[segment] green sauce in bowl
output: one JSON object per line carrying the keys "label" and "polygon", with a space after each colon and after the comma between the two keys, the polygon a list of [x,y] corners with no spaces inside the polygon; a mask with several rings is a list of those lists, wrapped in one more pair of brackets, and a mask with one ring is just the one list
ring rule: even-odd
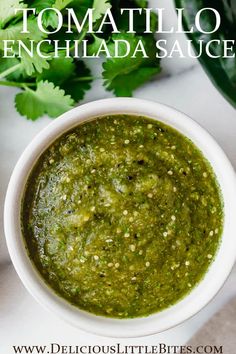
{"label": "green sauce in bowl", "polygon": [[174,129],[160,122],[143,117],[128,115],[116,115],[96,118],[83,124],[64,134],[43,153],[29,177],[23,200],[22,211],[22,230],[30,257],[46,282],[56,293],[81,309],[99,315],[117,318],[129,318],[145,316],[158,312],[176,303],[189,293],[205,275],[216,254],[220,243],[224,220],[221,193],[214,173],[210,165],[196,146],[188,139]]}

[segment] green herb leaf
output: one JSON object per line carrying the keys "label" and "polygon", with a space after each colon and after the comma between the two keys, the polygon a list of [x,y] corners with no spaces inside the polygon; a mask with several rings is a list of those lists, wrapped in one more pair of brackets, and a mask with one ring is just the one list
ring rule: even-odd
{"label": "green herb leaf", "polygon": [[[20,61],[18,59],[14,58],[8,59],[10,58],[0,58],[0,74],[4,73],[7,70],[19,64],[20,64]],[[21,77],[23,74],[22,65],[20,68],[10,74],[6,76],[3,77],[6,79],[12,81],[18,81]]]}
{"label": "green herb leaf", "polygon": [[[132,96],[132,91],[144,83],[160,72],[160,65],[159,61],[156,57],[155,45],[155,41],[152,35],[150,36],[142,37],[126,34],[112,35],[112,39],[123,39],[129,41],[131,50],[130,55],[124,58],[115,58],[109,59],[103,64],[104,72],[103,70],[104,83],[107,89],[114,92],[117,96]],[[148,58],[143,58],[142,53],[137,53],[135,58],[131,58],[140,39],[143,42]],[[126,45],[121,45],[121,55],[126,53]],[[114,53],[114,43],[111,43],[109,47],[110,51]]]}
{"label": "green herb leaf", "polygon": [[[55,12],[56,11],[51,11],[47,10],[49,11],[44,12],[42,17],[42,21],[45,28],[49,27],[56,28],[58,24],[58,18]],[[46,8],[52,8],[55,2],[55,0],[35,0],[30,4],[31,8],[36,8],[36,13],[39,14],[39,12],[45,9]]]}
{"label": "green herb leaf", "polygon": [[21,33],[23,26],[23,22],[21,21],[15,24],[11,25],[4,29],[0,29],[0,49],[3,49],[3,45],[2,41],[5,40],[14,40],[15,42],[19,40],[23,41],[28,40],[33,40],[37,42],[45,38],[46,36],[45,34],[38,30],[37,22],[36,18],[32,17],[31,17],[29,18],[28,19],[28,29],[29,33]]}
{"label": "green herb leaf", "polygon": [[64,91],[59,88],[54,86],[53,83],[46,81],[40,81],[37,86],[36,92],[28,88],[23,92],[16,95],[15,101],[15,105],[18,112],[22,115],[26,116],[28,119],[35,120],[45,114],[47,114],[51,117],[56,117],[64,113],[73,107],[74,103],[73,99],[69,96],[66,96]]}
{"label": "green herb leaf", "polygon": [[70,7],[73,8],[73,9],[77,16],[79,21],[81,21],[85,15],[88,9],[89,8],[93,8],[93,0],[74,0],[70,3]]}
{"label": "green herb leaf", "polygon": [[[95,30],[100,24],[102,15],[110,8],[121,30],[125,32],[127,28],[127,16],[120,17],[120,8],[147,7],[147,0],[20,0],[0,0],[0,76],[5,79],[5,85],[18,87],[26,89],[16,96],[16,107],[18,111],[29,119],[34,120],[46,113],[54,118],[72,107],[74,103],[83,99],[86,91],[90,89],[93,78],[85,62],[65,58],[65,51],[61,50],[60,58],[53,58],[53,47],[46,43],[41,46],[41,54],[47,54],[48,58],[43,58],[36,53],[36,43],[46,38],[50,40],[58,40],[61,47],[65,46],[65,40],[76,40],[80,42],[84,39],[88,40],[88,50],[89,56],[97,52],[102,40],[105,40],[111,53],[114,54],[114,39],[127,39],[130,43],[132,53],[125,58],[105,60],[103,76],[106,89],[112,91],[118,96],[130,96],[135,89],[149,80],[160,71],[159,61],[156,57],[155,40],[153,35],[144,34],[145,15],[138,18],[137,29],[138,35],[122,34],[112,36],[110,26],[105,26],[104,33],[100,36],[85,33],[85,29],[79,36],[75,29],[72,34],[68,34],[65,26],[56,33],[47,35],[38,30],[37,15],[43,9],[52,7],[61,11],[65,21],[67,14],[65,10],[68,5],[74,10],[78,20],[82,22],[88,8],[94,8],[94,22]],[[27,21],[29,33],[21,33],[23,26],[21,14],[14,16],[15,7],[21,8],[27,7],[36,8],[36,15],[30,15]],[[55,11],[47,11],[43,16],[43,27],[48,28],[57,28],[58,20]],[[16,56],[12,59],[1,59],[3,46],[3,40],[13,40],[12,51]],[[148,54],[148,59],[143,57],[141,53],[137,54],[135,58],[131,57],[138,41],[142,40]],[[27,48],[33,51],[33,58],[23,48],[21,52],[21,58],[19,58],[19,50],[18,41],[22,41]],[[152,12],[152,29],[156,24],[156,15]],[[126,51],[121,45],[121,54]]]}
{"label": "green herb leaf", "polygon": [[[38,55],[38,54],[35,47],[35,43],[33,43],[33,54],[32,58],[27,52],[23,51],[22,50],[21,57],[22,68],[26,71],[27,75],[31,76],[36,72],[42,73],[43,69],[48,69],[49,67],[49,65],[48,60],[50,60],[50,59],[46,59]],[[25,43],[26,47],[30,48],[30,43],[25,41]],[[47,53],[43,53],[41,54],[45,54]]]}
{"label": "green herb leaf", "polygon": [[49,8],[53,6],[55,2],[55,0],[34,0],[30,2],[30,8],[35,8],[36,10],[37,15],[38,13],[46,8]]}
{"label": "green herb leaf", "polygon": [[[53,8],[57,9],[61,11],[68,5],[73,1],[71,0],[34,0],[32,4],[31,3],[31,7],[36,8],[36,12],[37,14],[42,10],[46,8]],[[45,28],[49,27],[56,28],[58,24],[58,17],[54,10],[49,11],[49,10],[43,14],[42,19],[43,24]]]}
{"label": "green herb leaf", "polygon": [[111,82],[108,88],[110,90],[114,90],[114,93],[119,97],[132,97],[132,94],[134,90],[146,83],[150,80],[156,75],[160,72],[160,68],[149,67],[145,67],[133,71],[130,73],[123,75],[119,75],[114,79]]}
{"label": "green herb leaf", "polygon": [[77,102],[83,99],[86,92],[88,90],[92,87],[91,86],[92,79],[90,70],[88,69],[83,61],[77,61],[76,64],[76,69],[73,76],[71,77],[62,84],[61,87],[65,90],[66,94],[68,94]]}
{"label": "green herb leaf", "polygon": [[23,3],[23,0],[1,0],[0,3],[0,28],[3,28],[14,16],[15,18],[15,9],[18,8],[18,9],[25,8],[28,6]]}
{"label": "green herb leaf", "polygon": [[93,41],[90,45],[89,43],[88,49],[88,53],[90,56],[95,55],[98,51],[101,45],[104,40],[104,39],[97,36],[93,34],[92,36],[93,40]]}
{"label": "green herb leaf", "polygon": [[148,4],[148,1],[146,0],[135,0],[136,3],[138,7],[143,8],[147,8]]}
{"label": "green herb leaf", "polygon": [[46,70],[45,68],[42,73],[37,76],[38,81],[45,81],[47,80],[54,83],[54,85],[58,86],[60,85],[71,77],[74,73],[76,69],[76,65],[74,63],[72,58],[66,58],[63,56],[58,58],[54,58],[49,62],[49,66]]}
{"label": "green herb leaf", "polygon": [[60,11],[62,10],[74,0],[56,0],[54,6],[52,6]]}
{"label": "green herb leaf", "polygon": [[[119,25],[119,29],[125,32],[127,32],[129,28],[129,15],[127,11],[125,12],[121,15],[120,12],[120,8],[125,8],[129,9],[138,8],[147,8],[148,6],[147,1],[145,0],[117,0],[117,1],[115,5],[113,3],[113,8],[116,4],[116,10],[115,12],[116,16],[116,21]],[[137,35],[139,35],[143,36],[144,32],[146,29],[146,15],[144,10],[141,15],[136,11],[134,13],[134,29]],[[152,12],[151,13],[151,23],[150,25],[152,33],[156,31],[157,21],[157,17],[156,13]]]}
{"label": "green herb leaf", "polygon": [[94,10],[93,16],[94,22],[95,22],[100,19],[102,15],[106,13],[107,10],[111,8],[111,4],[110,4],[109,0],[94,0],[93,6]]}

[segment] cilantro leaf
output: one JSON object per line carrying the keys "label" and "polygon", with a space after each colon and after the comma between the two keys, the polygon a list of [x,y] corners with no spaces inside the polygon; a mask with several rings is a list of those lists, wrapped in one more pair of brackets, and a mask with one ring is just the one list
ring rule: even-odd
{"label": "cilantro leaf", "polygon": [[74,103],[73,99],[69,96],[66,96],[64,91],[59,88],[54,86],[53,83],[46,81],[40,81],[37,86],[36,92],[27,88],[24,92],[17,94],[15,98],[15,105],[18,112],[22,115],[26,116],[28,119],[35,120],[45,114],[47,114],[51,117],[56,117],[64,113],[73,107]]}
{"label": "cilantro leaf", "polygon": [[36,42],[40,41],[46,37],[47,35],[38,30],[37,21],[36,17],[30,16],[27,21],[28,29],[29,33],[21,33],[23,26],[23,22],[21,21],[10,25],[4,29],[0,29],[0,49],[3,49],[3,40],[11,40],[15,41],[15,44],[12,44],[12,49],[17,57],[19,53],[18,46],[16,43],[20,40],[24,43],[27,48],[31,49],[31,45],[30,41],[33,41],[33,57],[30,57],[23,49],[21,53],[21,58],[22,68],[28,76],[31,76],[35,71],[42,72],[42,70],[49,67],[48,60],[44,58],[40,57],[36,51]]}
{"label": "cilantro leaf", "polygon": [[[49,67],[48,59],[41,57],[37,52],[35,47],[35,43],[33,43],[33,56],[32,58],[29,54],[22,50],[21,57],[22,68],[26,71],[27,75],[31,76],[35,71],[40,73],[44,70],[42,69],[48,69]],[[25,42],[26,47],[30,48],[29,42]]]}
{"label": "cilantro leaf", "polygon": [[91,88],[92,77],[89,69],[85,65],[84,61],[75,61],[71,58],[66,58],[62,56],[58,58],[53,58],[49,63],[49,68],[45,70],[40,74],[37,74],[37,81],[43,81],[47,80],[53,83],[57,86],[59,86],[77,102],[84,98],[85,92]]}
{"label": "cilantro leaf", "polygon": [[48,27],[57,28],[58,24],[58,19],[57,15],[54,11],[50,10],[50,11],[45,12],[42,17],[42,20],[43,24],[45,27],[46,28]]}
{"label": "cilantro leaf", "polygon": [[77,102],[83,99],[86,91],[90,89],[92,80],[91,73],[89,69],[88,69],[83,61],[76,61],[76,69],[73,76],[71,77],[62,84],[61,87],[65,90],[66,94],[68,94]]}
{"label": "cilantro leaf", "polygon": [[[13,67],[21,62],[16,58],[0,58],[0,74],[12,67]],[[12,73],[5,77],[5,79],[12,81],[18,81],[23,74],[23,71],[21,66],[20,68]]]}
{"label": "cilantro leaf", "polygon": [[[155,40],[153,35],[144,34],[145,24],[145,13],[140,16],[136,11],[135,15],[135,24],[136,35],[126,34],[129,18],[128,13],[122,16],[120,14],[120,8],[126,8],[147,7],[147,0],[0,0],[0,74],[8,80],[12,81],[11,86],[23,87],[24,91],[16,95],[15,105],[18,112],[30,119],[34,120],[46,113],[51,117],[55,117],[71,108],[75,103],[83,99],[86,91],[90,89],[93,78],[85,62],[70,58],[65,58],[65,52],[61,50],[59,58],[53,58],[54,47],[45,42],[41,47],[41,52],[51,56],[47,58],[43,58],[36,53],[36,44],[45,38],[52,40],[58,40],[61,47],[65,46],[65,40],[76,40],[80,41],[84,38],[88,40],[88,52],[90,56],[97,51],[104,39],[113,56],[115,48],[114,39],[124,39],[130,42],[131,54],[124,58],[117,58],[105,59],[102,73],[106,89],[112,91],[118,96],[131,96],[133,91],[148,81],[160,71],[160,63],[156,57]],[[104,33],[98,36],[94,34],[86,34],[84,30],[80,36],[75,30],[72,34],[67,33],[66,26],[56,33],[48,35],[38,30],[37,17],[40,11],[46,8],[55,8],[62,12],[65,22],[67,19],[66,6],[73,9],[79,21],[83,20],[88,8],[94,8],[94,29],[98,28],[101,22],[103,14],[110,8],[116,21],[119,25],[119,29],[125,33],[112,35],[110,26],[105,26]],[[14,9],[28,7],[36,8],[36,14],[28,16],[28,25],[29,33],[21,33],[23,25],[21,14],[15,16]],[[58,23],[57,14],[53,11],[47,11],[42,17],[44,28],[56,28]],[[16,57],[12,59],[1,59],[1,54],[3,47],[3,41],[7,39],[15,41],[12,47]],[[143,43],[149,58],[143,58],[142,53],[137,53],[135,58],[131,57],[140,39]],[[22,48],[20,59],[18,43],[19,39],[30,49],[33,44],[33,58]],[[157,17],[152,11],[151,28],[155,30]],[[127,52],[125,46],[121,45],[120,54]]]}
{"label": "cilantro leaf", "polygon": [[11,25],[4,29],[0,29],[0,49],[2,49],[3,45],[2,41],[5,40],[16,40],[14,41],[23,40],[21,41],[30,40],[34,40],[36,43],[46,37],[46,35],[40,31],[38,29],[37,22],[36,18],[32,17],[31,17],[29,18],[28,19],[28,29],[29,33],[21,33],[23,26],[23,22],[21,21],[15,24]]}
{"label": "cilantro leaf", "polygon": [[31,8],[35,8],[37,14],[42,10],[46,8],[48,8],[52,7],[52,6],[55,2],[55,0],[34,0],[30,2],[30,6]]}
{"label": "cilantro leaf", "polygon": [[148,1],[146,0],[135,0],[135,4],[136,3],[138,7],[143,8],[147,8],[148,6]]}
{"label": "cilantro leaf", "polygon": [[95,56],[98,51],[101,45],[104,40],[104,39],[97,36],[93,34],[92,35],[93,41],[90,45],[89,43],[88,49],[88,53],[91,57],[94,53],[95,54]]}
{"label": "cilantro leaf", "polygon": [[[44,12],[42,17],[42,21],[45,28],[49,27],[56,28],[58,23],[58,18],[55,12],[53,11],[49,11]],[[36,9],[36,13],[39,14],[39,12],[46,8],[52,8],[55,2],[55,0],[34,0],[30,5],[31,7]]]}
{"label": "cilantro leaf", "polygon": [[43,81],[47,80],[51,82],[55,85],[60,87],[77,102],[84,98],[85,92],[91,88],[92,77],[89,69],[85,65],[83,61],[75,61],[71,58],[67,58],[63,57],[58,58],[54,58],[49,62],[50,68],[44,71],[40,74],[36,76],[38,81],[44,80]]}
{"label": "cilantro leaf", "polygon": [[[119,29],[123,32],[127,32],[129,28],[129,15],[127,11],[122,14],[124,15],[121,15],[119,9],[122,8],[132,9],[135,8],[147,8],[149,3],[145,0],[117,0],[118,2],[116,10],[116,20],[119,25]],[[146,29],[146,15],[144,11],[143,11],[141,15],[136,11],[134,13],[134,29],[136,33],[137,34],[143,36],[144,32]],[[151,12],[151,23],[150,25],[152,33],[156,31],[157,21],[157,16],[155,12]]]}
{"label": "cilantro leaf", "polygon": [[60,11],[62,10],[74,0],[56,0],[54,5],[52,6],[55,8],[59,10]]}
{"label": "cilantro leaf", "polygon": [[[27,2],[30,6],[31,8],[35,8],[36,10],[36,14],[39,14],[39,12],[46,8],[55,8],[61,11],[74,0],[35,0],[31,1],[27,0]],[[42,21],[45,28],[49,27],[56,28],[58,24],[58,17],[54,10],[50,11],[49,10],[45,12],[44,13],[42,17]]]}
{"label": "cilantro leaf", "polygon": [[73,9],[79,21],[81,22],[86,14],[86,13],[89,8],[93,8],[93,0],[73,0],[70,4],[70,8],[74,8]]}
{"label": "cilantro leaf", "polygon": [[49,66],[48,68],[43,70],[42,73],[37,75],[37,80],[40,81],[44,81],[48,80],[50,82],[54,83],[54,85],[58,86],[60,85],[71,77],[74,73],[76,69],[76,66],[72,58],[66,58],[62,56],[58,58],[54,58],[49,62]]}
{"label": "cilantro leaf", "polygon": [[121,97],[132,97],[132,92],[136,89],[150,80],[156,75],[160,72],[160,68],[148,67],[144,67],[125,75],[120,75],[115,78],[110,84],[108,89],[113,90],[116,96]]}
{"label": "cilantro leaf", "polygon": [[0,3],[0,28],[3,28],[14,16],[15,18],[15,9],[18,8],[18,9],[27,7],[23,2],[23,0],[1,0]]}
{"label": "cilantro leaf", "polygon": [[93,16],[94,22],[95,22],[100,19],[103,14],[105,14],[106,11],[111,8],[111,4],[110,4],[109,0],[94,0],[93,6],[94,10]]}
{"label": "cilantro leaf", "polygon": [[[136,36],[128,34],[120,34],[118,35],[113,35],[111,39],[121,39],[129,41],[130,47],[130,55],[124,58],[116,58],[108,59],[103,65],[103,72],[104,84],[107,90],[112,91],[118,96],[132,96],[132,92],[141,85],[150,80],[152,77],[160,72],[160,66],[159,61],[156,57],[155,46],[155,41],[152,35],[144,37]],[[132,56],[139,40],[142,40],[144,47],[149,58],[143,58],[142,53],[138,52],[135,59]],[[125,54],[126,50],[126,46],[122,43],[121,48],[121,54]],[[114,53],[114,42],[112,41],[109,47],[111,53]]]}

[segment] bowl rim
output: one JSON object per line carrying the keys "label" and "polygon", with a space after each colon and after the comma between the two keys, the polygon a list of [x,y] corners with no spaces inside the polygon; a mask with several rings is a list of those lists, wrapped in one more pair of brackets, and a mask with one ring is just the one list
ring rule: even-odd
{"label": "bowl rim", "polygon": [[[88,103],[75,108],[53,121],[40,132],[36,136],[26,148],[17,163],[12,174],[7,191],[4,209],[4,226],[7,245],[14,267],[26,288],[39,303],[73,325],[88,332],[107,337],[122,338],[146,336],[162,332],[173,327],[190,318],[202,309],[218,293],[231,271],[236,260],[236,244],[233,239],[233,232],[236,228],[236,219],[233,214],[236,209],[236,181],[234,169],[223,151],[207,131],[185,114],[165,105],[151,101],[132,98],[111,98]],[[116,114],[126,114],[143,115],[163,122],[173,127],[192,140],[198,147],[210,163],[217,177],[223,196],[225,212],[225,222],[222,241],[215,259],[209,268],[204,278],[192,291],[176,304],[158,313],[143,318],[127,319],[114,319],[97,316],[81,310],[70,304],[52,291],[46,284],[34,267],[28,256],[21,232],[20,223],[20,216],[21,202],[25,185],[31,170],[41,154],[60,136],[74,127],[94,117]]]}

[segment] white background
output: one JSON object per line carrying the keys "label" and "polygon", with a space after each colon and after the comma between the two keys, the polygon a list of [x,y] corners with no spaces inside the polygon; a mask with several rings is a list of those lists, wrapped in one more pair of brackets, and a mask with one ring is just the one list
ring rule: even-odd
{"label": "white background", "polygon": [[[14,96],[17,90],[9,88],[0,88],[0,157],[1,161],[0,168],[0,206],[1,210],[0,229],[0,354],[13,354],[12,345],[28,344],[47,344],[53,342],[70,345],[95,344],[115,344],[117,340],[93,336],[70,326],[42,308],[26,291],[17,276],[10,261],[6,247],[4,237],[2,217],[4,198],[10,175],[18,158],[25,147],[39,131],[49,123],[50,119],[45,117],[35,122],[28,121],[18,115],[14,108]],[[162,60],[163,72],[161,76],[137,91],[134,96],[145,99],[149,99],[170,105],[186,113],[198,122],[212,134],[225,151],[234,166],[236,166],[236,111],[224,100],[213,86],[196,60],[192,59],[176,59]],[[193,318],[179,326],[164,333],[145,338],[125,340],[119,340],[123,344],[137,344],[144,345],[164,342],[170,345],[183,345],[211,315],[232,297],[236,294],[236,268],[221,291],[209,305]],[[99,80],[93,84],[92,90],[88,93],[84,102],[112,96],[104,90]],[[159,0],[157,6],[166,8],[166,27],[176,21],[172,0]],[[167,35],[170,44],[175,39],[175,35]],[[93,70],[100,75],[100,68],[98,64]],[[187,40],[182,34],[178,37],[183,43]],[[153,1],[149,2],[154,8],[157,2]]]}

